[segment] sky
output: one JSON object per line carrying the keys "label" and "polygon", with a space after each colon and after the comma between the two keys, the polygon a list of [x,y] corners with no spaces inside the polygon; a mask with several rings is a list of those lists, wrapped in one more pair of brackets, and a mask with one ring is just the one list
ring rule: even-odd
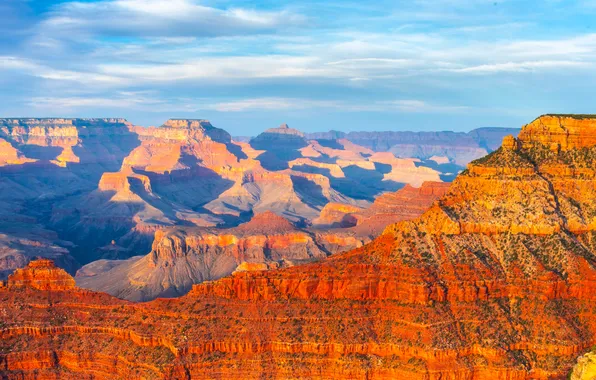
{"label": "sky", "polygon": [[100,0],[96,1],[0,0],[0,117],[124,117],[136,125],[159,125],[169,118],[203,118],[235,135],[254,135],[284,122],[305,132],[334,130],[351,131],[412,130],[417,131],[453,130],[466,131],[480,127],[520,127],[543,113],[596,113],[596,0],[499,0],[395,0],[391,1],[235,0]]}

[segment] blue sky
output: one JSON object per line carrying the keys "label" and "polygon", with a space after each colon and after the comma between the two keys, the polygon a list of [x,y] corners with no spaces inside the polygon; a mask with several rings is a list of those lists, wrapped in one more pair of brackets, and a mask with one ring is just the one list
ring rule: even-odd
{"label": "blue sky", "polygon": [[543,113],[596,113],[594,98],[596,79],[596,0],[487,1],[479,0],[337,1],[286,0],[270,1],[128,0],[66,1],[0,0],[0,116],[124,117],[138,125],[158,125],[170,117],[205,118],[235,135],[253,135],[284,122],[304,131],[345,130],[466,130],[488,126],[518,127]]}

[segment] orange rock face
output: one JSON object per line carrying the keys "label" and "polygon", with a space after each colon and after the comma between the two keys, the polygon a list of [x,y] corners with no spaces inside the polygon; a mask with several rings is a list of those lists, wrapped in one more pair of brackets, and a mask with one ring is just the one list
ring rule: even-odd
{"label": "orange rock face", "polygon": [[12,288],[30,288],[38,290],[58,291],[74,289],[75,285],[74,279],[67,273],[63,269],[57,268],[51,260],[38,260],[30,262],[25,268],[15,270],[14,274],[10,275],[7,282],[7,287]]}
{"label": "orange rock face", "polygon": [[319,217],[313,221],[314,224],[322,226],[335,226],[348,227],[352,226],[356,223],[356,219],[350,215],[356,213],[362,210],[361,208],[353,206],[334,203],[328,203],[323,209]]}
{"label": "orange rock face", "polygon": [[35,162],[35,159],[27,159],[22,153],[12,146],[9,142],[5,140],[0,138],[0,166],[11,165],[18,165],[23,164],[29,162]]}
{"label": "orange rock face", "polygon": [[531,123],[524,127],[519,136],[520,140],[527,146],[531,146],[535,142],[541,143],[549,147],[558,145],[562,150],[568,150],[594,146],[596,143],[596,118],[590,115],[546,115],[538,118]]}
{"label": "orange rock face", "polygon": [[[0,119],[0,232],[12,231],[0,239],[0,277],[5,278],[6,274],[40,254],[40,249],[18,242],[43,240],[53,251],[66,253],[64,260],[48,254],[61,267],[65,261],[73,263],[69,270],[98,259],[124,259],[149,252],[155,230],[177,226],[213,227],[237,225],[248,220],[250,214],[272,211],[300,226],[309,225],[320,216],[326,204],[333,203],[345,207],[366,208],[381,194],[395,191],[407,183],[419,185],[425,180],[439,180],[441,173],[434,164],[406,158],[396,158],[396,153],[378,153],[342,138],[340,133],[331,139],[308,140],[301,132],[286,125],[268,130],[248,143],[235,143],[227,132],[212,125],[207,120],[173,119],[158,127],[146,128],[135,126],[123,119],[52,119],[33,118],[29,119]],[[349,232],[345,240],[352,240],[354,234]],[[14,226],[15,218],[24,225]],[[331,237],[325,241],[343,241]]]}
{"label": "orange rock face", "polygon": [[408,185],[394,193],[387,193],[383,194],[376,199],[372,206],[362,211],[349,214],[345,219],[354,221],[354,227],[350,229],[360,236],[369,236],[373,237],[377,236],[389,225],[401,221],[415,218],[419,216],[431,206],[433,202],[445,195],[450,185],[449,183],[435,182],[425,182],[418,188]]}

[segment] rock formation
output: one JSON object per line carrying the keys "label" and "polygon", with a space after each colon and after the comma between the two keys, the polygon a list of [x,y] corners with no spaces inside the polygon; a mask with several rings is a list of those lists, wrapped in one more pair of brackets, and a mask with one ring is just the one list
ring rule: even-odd
{"label": "rock formation", "polygon": [[[0,119],[0,258],[0,279],[37,256],[48,257],[73,274],[79,266],[99,259],[124,260],[150,252],[156,232],[177,227],[206,229],[234,227],[249,220],[251,215],[272,211],[301,227],[308,226],[319,217],[327,204],[332,203],[341,208],[366,209],[381,194],[395,191],[407,184],[418,186],[424,181],[437,181],[450,178],[445,174],[459,171],[451,165],[400,156],[385,152],[379,153],[336,135],[314,140],[287,125],[269,129],[246,144],[235,142],[228,133],[205,120],[171,119],[160,126],[147,128],[136,126],[123,119]],[[328,252],[354,247],[373,236],[367,233],[365,240],[354,231],[333,231],[337,236],[314,230],[317,243]]]}
{"label": "rock formation", "polygon": [[102,260],[85,265],[76,275],[77,284],[83,288],[106,292],[115,296],[133,301],[145,301],[160,297],[179,296],[189,291],[192,285],[226,276],[241,268],[253,268],[272,269],[321,259],[330,255],[359,247],[381,234],[387,225],[420,216],[433,202],[446,193],[449,184],[438,182],[424,182],[419,189],[408,185],[394,193],[386,193],[377,198],[372,206],[366,209],[340,203],[329,203],[324,207],[313,228],[299,229],[283,218],[268,211],[254,216],[251,221],[234,228],[220,229],[172,228],[166,232],[160,231],[156,232],[152,250],[148,256],[125,260]]}
{"label": "rock formation", "polygon": [[18,150],[14,147],[7,141],[0,138],[0,166],[15,165],[21,165],[27,163],[34,162],[37,160],[26,158],[23,153]]}
{"label": "rock formation", "polygon": [[359,236],[377,237],[387,226],[400,221],[413,219],[419,216],[431,206],[436,200],[445,195],[451,184],[440,182],[425,182],[419,187],[415,187],[408,185],[394,193],[387,193],[383,194],[376,199],[371,207],[359,212],[348,214],[347,219],[352,220],[354,225],[351,229]]}
{"label": "rock formation", "polygon": [[366,239],[359,239],[349,233],[336,232],[324,233],[313,233],[307,230],[299,229],[285,219],[271,212],[265,212],[256,215],[248,222],[233,228],[219,229],[175,228],[156,232],[151,252],[146,256],[125,260],[104,260],[90,263],[79,270],[76,277],[77,283],[80,287],[108,293],[115,296],[133,301],[145,301],[161,297],[175,297],[187,293],[194,284],[217,279],[231,274],[236,271],[278,268],[320,260],[333,253],[347,250],[361,246]]}
{"label": "rock formation", "polygon": [[[52,374],[107,377],[198,378],[285,378],[390,379],[555,379],[568,377],[579,356],[591,348],[596,338],[595,298],[596,264],[594,194],[596,145],[589,137],[596,133],[592,118],[555,115],[542,117],[524,128],[517,139],[507,138],[503,147],[470,165],[432,207],[416,220],[398,222],[368,245],[318,262],[276,270],[238,270],[231,276],[197,285],[184,297],[134,305],[99,293],[81,291],[45,292],[0,288],[0,299],[4,300],[0,314],[0,369],[6,378],[48,378]],[[117,351],[116,360],[105,360]]]}
{"label": "rock formation", "polygon": [[62,291],[74,289],[75,285],[74,279],[62,269],[55,266],[53,261],[45,259],[30,261],[25,268],[17,269],[13,274],[8,277],[7,287],[12,288],[30,288],[38,290],[55,291]]}

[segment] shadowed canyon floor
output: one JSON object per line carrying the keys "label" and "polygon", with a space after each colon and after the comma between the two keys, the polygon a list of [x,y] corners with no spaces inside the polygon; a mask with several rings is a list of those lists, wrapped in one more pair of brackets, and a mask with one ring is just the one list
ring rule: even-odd
{"label": "shadowed canyon floor", "polygon": [[196,285],[184,297],[133,304],[104,294],[75,288],[70,277],[47,261],[35,263],[11,276],[0,292],[2,307],[0,314],[0,368],[7,379],[54,378],[60,375],[81,378],[156,378],[177,379],[217,378],[472,379],[563,379],[570,375],[578,357],[596,343],[596,252],[594,232],[596,225],[596,171],[596,116],[546,115],[525,126],[517,138],[507,136],[498,150],[471,164],[421,217],[388,226],[382,235],[362,247],[314,263],[267,271],[237,271],[234,275]]}

